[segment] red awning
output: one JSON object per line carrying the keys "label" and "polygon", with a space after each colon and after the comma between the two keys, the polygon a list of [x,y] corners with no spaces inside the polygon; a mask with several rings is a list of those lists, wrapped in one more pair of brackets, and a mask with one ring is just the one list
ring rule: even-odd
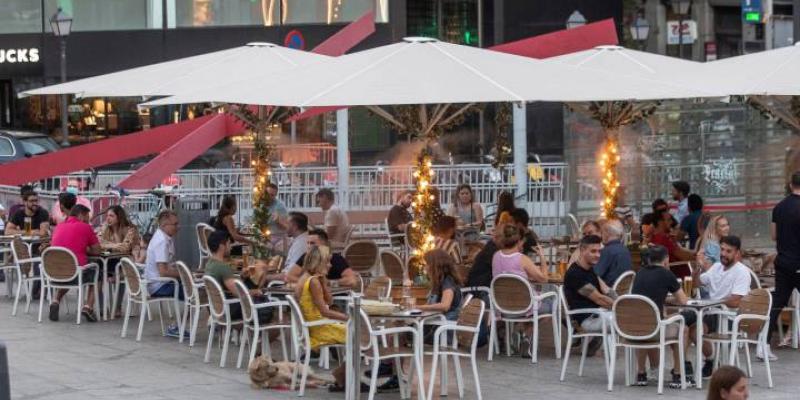
{"label": "red awning", "polygon": [[374,13],[370,11],[360,17],[340,30],[330,37],[314,48],[311,52],[328,56],[335,57],[341,56],[351,49],[356,45],[375,32]]}
{"label": "red awning", "polygon": [[618,45],[617,31],[613,19],[607,19],[601,21],[584,25],[576,28],[558,31],[491,47],[491,50],[539,59],[548,58],[590,49],[603,45]]}
{"label": "red awning", "polygon": [[56,152],[0,165],[0,184],[11,185],[19,185],[45,178],[141,157],[161,152],[186,135],[217,116],[212,115],[121,136],[60,150]]}

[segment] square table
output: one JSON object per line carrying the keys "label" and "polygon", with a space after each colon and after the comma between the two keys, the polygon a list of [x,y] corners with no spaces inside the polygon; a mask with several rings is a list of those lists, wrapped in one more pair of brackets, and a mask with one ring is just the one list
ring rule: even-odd
{"label": "square table", "polygon": [[705,310],[718,307],[724,304],[724,300],[696,299],[689,300],[687,304],[683,305],[675,304],[673,299],[668,297],[665,303],[666,306],[693,311],[697,317],[695,325],[696,327],[696,340],[695,344],[696,348],[696,360],[694,373],[695,377],[696,389],[702,389],[702,347],[703,328],[702,328],[703,314]]}

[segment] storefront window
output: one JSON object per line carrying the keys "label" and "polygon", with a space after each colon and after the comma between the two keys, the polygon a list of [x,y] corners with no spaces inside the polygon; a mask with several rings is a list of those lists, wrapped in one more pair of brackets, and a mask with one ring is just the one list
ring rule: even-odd
{"label": "storefront window", "polygon": [[[182,27],[229,26],[237,26],[256,25],[271,26],[279,24],[280,6],[281,0],[168,0],[174,4],[175,26]],[[173,25],[171,21],[170,28]]]}
{"label": "storefront window", "polygon": [[0,2],[0,33],[28,33],[41,32],[42,19],[41,8],[41,4],[39,0],[4,0]]}
{"label": "storefront window", "polygon": [[[45,15],[49,18],[60,6],[65,13],[73,17],[72,31],[136,30],[145,29],[162,29],[162,0],[45,0]],[[44,27],[48,33],[52,30],[47,22]]]}
{"label": "storefront window", "polygon": [[388,6],[389,0],[333,0],[319,1],[297,0],[282,0],[282,24],[327,24],[352,22],[368,11],[375,11],[375,23],[388,23]]}

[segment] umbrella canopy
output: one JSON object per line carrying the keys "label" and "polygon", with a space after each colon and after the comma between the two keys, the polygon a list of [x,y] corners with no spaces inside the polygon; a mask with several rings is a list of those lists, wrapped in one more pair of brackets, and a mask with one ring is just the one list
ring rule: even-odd
{"label": "umbrella canopy", "polygon": [[702,97],[712,96],[708,92],[659,80],[620,75],[613,72],[583,69],[472,47],[446,43],[427,38],[406,38],[401,42],[347,55],[316,64],[297,68],[268,80],[209,86],[189,95],[172,97],[145,103],[146,106],[192,102],[199,97],[221,102],[285,106],[353,106],[490,102],[627,100],[642,100]]}
{"label": "umbrella canopy", "polygon": [[[547,59],[546,62],[572,66],[579,69],[588,69],[602,71],[612,71],[622,75],[673,83],[678,85],[701,88],[705,91],[712,92],[720,87],[707,85],[707,70],[702,63],[667,56],[628,49],[620,46],[599,46],[592,49],[577,52]],[[718,96],[728,95],[719,90]]]}
{"label": "umbrella canopy", "polygon": [[706,63],[709,75],[715,77],[712,83],[726,88],[730,95],[784,95],[789,96],[800,95],[800,52],[800,41],[793,46],[728,58],[722,60]]}
{"label": "umbrella canopy", "polygon": [[74,94],[81,97],[164,96],[193,91],[200,85],[204,83],[224,84],[233,81],[240,81],[245,77],[252,78],[322,61],[331,58],[318,54],[296,50],[268,43],[254,42],[244,46],[145,66],[22,92],[20,96],[63,94]]}

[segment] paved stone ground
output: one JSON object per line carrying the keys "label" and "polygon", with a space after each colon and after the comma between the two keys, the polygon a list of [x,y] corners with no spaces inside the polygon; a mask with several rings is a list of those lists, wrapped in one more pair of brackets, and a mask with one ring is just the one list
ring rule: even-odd
{"label": "paved stone ground", "polygon": [[[16,317],[11,317],[11,301],[5,297],[5,284],[0,289],[0,337],[9,348],[12,399],[22,400],[45,399],[59,400],[85,399],[288,399],[297,397],[292,393],[251,389],[245,372],[234,368],[236,348],[231,352],[228,367],[221,369],[215,363],[203,364],[206,334],[201,334],[194,349],[178,344],[176,340],[161,336],[157,319],[146,324],[142,342],[136,343],[134,329],[130,329],[128,338],[120,338],[121,321],[75,325],[74,320],[64,315],[63,306],[61,321],[37,323],[34,311],[27,315],[22,312]],[[579,400],[584,399],[633,399],[656,396],[656,387],[625,387],[620,364],[616,374],[618,384],[613,392],[607,393],[601,357],[588,360],[584,377],[577,377],[577,357],[572,358],[566,382],[558,382],[561,362],[553,358],[551,351],[546,349],[538,365],[531,365],[529,360],[501,356],[490,362],[485,361],[486,351],[481,349],[479,367],[484,399],[512,399],[535,398]],[[754,362],[755,377],[752,381],[752,399],[797,399],[797,378],[800,374],[800,353],[796,350],[777,351],[780,360],[773,364],[774,389],[767,389],[762,362]],[[704,399],[706,393],[693,389],[683,391],[666,389],[663,398]],[[306,399],[344,398],[315,389],[306,391]],[[469,368],[465,368],[466,399],[476,398]],[[399,394],[379,394],[376,399],[399,399]],[[211,360],[219,361],[219,351],[215,349]],[[451,386],[450,398],[456,398],[458,392]]]}

